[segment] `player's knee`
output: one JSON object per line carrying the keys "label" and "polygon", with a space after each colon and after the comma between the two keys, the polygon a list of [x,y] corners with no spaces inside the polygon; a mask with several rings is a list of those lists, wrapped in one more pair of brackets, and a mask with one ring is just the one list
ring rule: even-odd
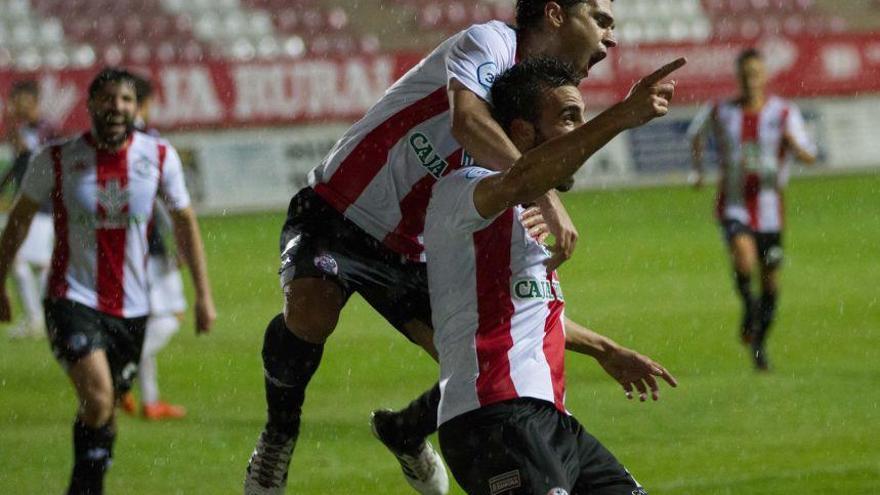
{"label": "player's knee", "polygon": [[104,425],[112,418],[114,409],[114,399],[112,391],[92,391],[85,397],[81,401],[81,407],[80,418],[84,423],[90,427],[96,428]]}

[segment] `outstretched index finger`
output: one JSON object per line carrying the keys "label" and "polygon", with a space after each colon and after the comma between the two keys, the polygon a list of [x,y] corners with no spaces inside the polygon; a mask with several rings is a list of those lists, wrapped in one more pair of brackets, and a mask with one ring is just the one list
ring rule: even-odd
{"label": "outstretched index finger", "polygon": [[661,81],[680,68],[687,64],[687,58],[681,57],[669,63],[642,79],[642,82],[648,85],[653,85]]}

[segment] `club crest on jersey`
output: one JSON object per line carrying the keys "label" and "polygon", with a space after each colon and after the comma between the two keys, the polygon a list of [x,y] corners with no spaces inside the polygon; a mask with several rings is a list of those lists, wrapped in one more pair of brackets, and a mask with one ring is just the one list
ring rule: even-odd
{"label": "club crest on jersey", "polygon": [[338,265],[335,259],[331,255],[327,254],[322,254],[315,257],[313,261],[316,267],[323,272],[332,275],[338,275]]}
{"label": "club crest on jersey", "polygon": [[103,215],[99,222],[99,228],[123,228],[127,227],[129,221],[129,217],[126,210],[129,200],[129,192],[127,188],[122,187],[119,180],[108,180],[103,186],[99,186],[97,193],[97,200],[99,205],[103,211]]}
{"label": "club crest on jersey", "polygon": [[448,166],[448,163],[436,153],[433,145],[430,141],[427,136],[419,132],[415,132],[409,138],[409,143],[422,165],[433,177],[437,179],[441,178]]}
{"label": "club crest on jersey", "polygon": [[513,293],[516,298],[521,299],[538,299],[550,301],[555,300],[564,301],[561,285],[558,281],[554,281],[533,279],[520,279],[513,282]]}

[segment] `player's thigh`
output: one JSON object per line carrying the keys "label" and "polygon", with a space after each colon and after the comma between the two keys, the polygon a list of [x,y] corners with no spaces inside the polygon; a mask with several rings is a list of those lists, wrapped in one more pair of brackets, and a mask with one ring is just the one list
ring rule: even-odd
{"label": "player's thigh", "polygon": [[97,349],[82,357],[70,366],[67,371],[81,405],[81,414],[84,421],[92,426],[97,426],[105,423],[113,416],[113,408],[115,403],[112,377],[109,362],[104,349]]}
{"label": "player's thigh", "polygon": [[641,495],[648,494],[645,490],[607,448],[580,426],[572,417],[572,433],[577,442],[580,471],[571,495]]}
{"label": "player's thigh", "polygon": [[734,267],[737,272],[744,273],[751,273],[756,264],[758,256],[757,247],[754,236],[746,233],[738,233],[731,238],[729,243],[731,256]]}
{"label": "player's thigh", "polygon": [[433,342],[433,330],[425,264],[401,260],[399,256],[389,251],[374,256],[371,265],[372,275],[360,280],[357,286],[357,292],[396,329],[411,341],[419,345],[435,359],[437,355]]}

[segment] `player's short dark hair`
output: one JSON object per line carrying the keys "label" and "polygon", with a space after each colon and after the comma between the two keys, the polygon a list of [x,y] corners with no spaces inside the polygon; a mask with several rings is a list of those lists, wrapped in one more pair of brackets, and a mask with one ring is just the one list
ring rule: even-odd
{"label": "player's short dark hair", "polygon": [[140,76],[136,76],[135,85],[135,89],[138,101],[141,102],[151,97],[153,93],[153,88],[152,84],[148,78]]}
{"label": "player's short dark hair", "polygon": [[757,49],[753,47],[748,48],[740,52],[736,59],[736,67],[741,68],[746,61],[752,59],[763,59],[762,53]]}
{"label": "player's short dark hair", "polygon": [[89,99],[92,99],[105,84],[109,82],[118,83],[126,83],[131,85],[137,93],[137,82],[139,77],[125,69],[114,67],[105,67],[95,77],[91,82],[88,89],[88,93]]}
{"label": "player's short dark hair", "polygon": [[10,92],[10,96],[13,97],[24,94],[31,95],[35,97],[39,97],[40,89],[37,80],[28,80],[24,80],[16,81],[12,86]]}
{"label": "player's short dark hair", "polygon": [[588,3],[592,0],[516,0],[516,24],[519,29],[528,29],[537,25],[544,16],[544,12],[546,4],[552,2],[556,3],[565,9],[567,9],[581,3]]}
{"label": "player's short dark hair", "polygon": [[552,57],[541,56],[527,59],[504,72],[496,78],[491,89],[492,107],[493,117],[508,133],[513,120],[518,118],[534,123],[539,119],[540,99],[545,92],[559,87],[568,86],[578,87],[581,79],[570,65]]}

